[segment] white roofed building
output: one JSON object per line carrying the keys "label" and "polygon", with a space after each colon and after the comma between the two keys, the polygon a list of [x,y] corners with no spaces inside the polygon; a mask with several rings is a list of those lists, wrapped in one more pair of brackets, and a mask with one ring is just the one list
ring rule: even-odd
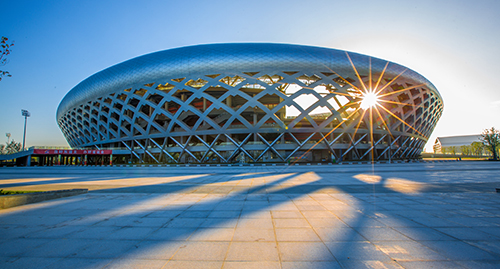
{"label": "white roofed building", "polygon": [[483,143],[480,141],[481,135],[477,134],[475,135],[452,136],[446,137],[439,137],[437,138],[433,147],[435,153],[442,153],[444,154],[449,153],[454,154],[475,155],[482,155],[483,151],[481,147],[481,154],[479,154],[479,149],[476,149],[475,154],[471,146],[473,142]]}

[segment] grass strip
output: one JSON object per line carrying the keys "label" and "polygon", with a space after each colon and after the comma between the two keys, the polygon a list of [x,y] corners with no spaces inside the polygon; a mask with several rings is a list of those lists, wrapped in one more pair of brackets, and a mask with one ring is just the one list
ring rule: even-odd
{"label": "grass strip", "polygon": [[41,191],[16,191],[6,190],[0,189],[0,195],[4,195],[21,194],[28,193],[43,192]]}

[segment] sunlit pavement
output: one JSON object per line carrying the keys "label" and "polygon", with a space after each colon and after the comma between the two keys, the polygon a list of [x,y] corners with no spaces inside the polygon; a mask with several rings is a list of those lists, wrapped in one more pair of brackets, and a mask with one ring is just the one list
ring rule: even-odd
{"label": "sunlit pavement", "polygon": [[17,207],[0,211],[0,268],[380,268],[500,268],[500,194],[494,191],[500,184],[500,164],[489,162],[452,162],[430,164],[396,164],[323,166],[261,167],[141,167],[137,168],[103,167],[76,167],[0,168],[0,189],[35,190],[89,188],[88,194]]}

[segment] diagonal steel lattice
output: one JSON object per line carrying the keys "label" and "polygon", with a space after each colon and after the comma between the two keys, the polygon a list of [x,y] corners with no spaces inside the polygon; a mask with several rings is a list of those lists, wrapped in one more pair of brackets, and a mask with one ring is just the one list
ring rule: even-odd
{"label": "diagonal steel lattice", "polygon": [[[399,65],[367,56],[332,49],[280,44],[216,44],[182,48],[145,55],[111,67],[88,78],[71,90],[61,103],[58,110],[58,123],[68,142],[73,147],[86,148],[91,147],[118,149],[141,162],[164,163],[203,163],[372,160],[417,158],[443,111],[443,102],[438,92],[431,83],[417,73]],[[380,99],[377,111],[369,114],[359,108],[364,91],[370,85],[376,85]]]}

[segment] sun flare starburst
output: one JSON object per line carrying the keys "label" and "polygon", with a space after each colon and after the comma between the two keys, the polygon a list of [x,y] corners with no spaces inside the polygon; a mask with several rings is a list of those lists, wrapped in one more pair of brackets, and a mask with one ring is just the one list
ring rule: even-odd
{"label": "sun flare starburst", "polygon": [[367,109],[373,107],[378,104],[379,98],[377,94],[375,92],[371,91],[366,93],[362,96],[362,102],[361,100],[360,107],[363,109]]}
{"label": "sun flare starburst", "polygon": [[[384,76],[390,62],[386,63],[382,71],[377,78],[373,77],[371,65],[371,57],[369,60],[368,81],[363,79],[347,51],[346,55],[356,76],[358,83],[352,82],[330,69],[330,71],[338,76],[343,82],[351,87],[351,92],[345,93],[336,92],[336,94],[358,99],[345,107],[354,106],[348,116],[332,129],[301,156],[301,158],[315,147],[334,131],[350,121],[355,124],[353,138],[360,131],[365,134],[356,142],[351,140],[351,147],[355,146],[367,135],[369,135],[369,148],[363,157],[368,153],[371,155],[369,160],[375,161],[375,147],[386,136],[384,136],[376,142],[374,141],[375,135],[374,136],[375,129],[383,129],[387,131],[391,141],[399,139],[399,137],[394,137],[391,131],[389,118],[399,122],[417,135],[424,137],[426,136],[418,130],[413,125],[408,123],[398,115],[398,112],[393,112],[392,106],[396,105],[400,105],[408,107],[422,107],[422,104],[416,105],[406,101],[399,101],[396,97],[397,95],[413,89],[425,86],[425,84],[412,85],[402,88],[393,91],[391,87],[408,69],[404,69],[390,80],[383,81]],[[367,134],[362,130],[361,123],[368,117],[366,128]]]}

